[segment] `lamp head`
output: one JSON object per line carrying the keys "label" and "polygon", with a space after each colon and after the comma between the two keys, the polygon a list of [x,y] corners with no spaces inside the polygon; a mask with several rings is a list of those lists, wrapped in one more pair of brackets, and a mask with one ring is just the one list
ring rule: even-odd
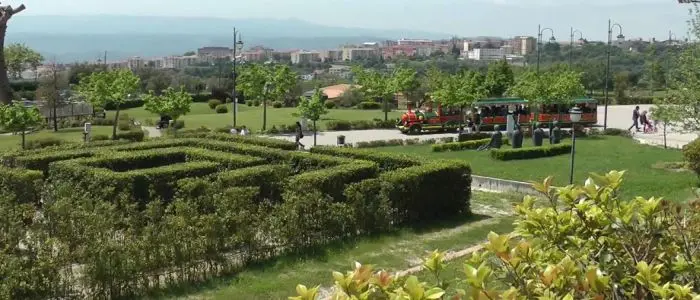
{"label": "lamp head", "polygon": [[556,38],[553,36],[551,36],[549,40],[549,42],[556,42]]}
{"label": "lamp head", "polygon": [[577,123],[581,120],[582,112],[578,107],[574,107],[569,111],[570,119],[573,123]]}
{"label": "lamp head", "polygon": [[241,51],[242,50],[244,45],[243,41],[239,40],[236,43],[235,47],[236,47],[238,51]]}

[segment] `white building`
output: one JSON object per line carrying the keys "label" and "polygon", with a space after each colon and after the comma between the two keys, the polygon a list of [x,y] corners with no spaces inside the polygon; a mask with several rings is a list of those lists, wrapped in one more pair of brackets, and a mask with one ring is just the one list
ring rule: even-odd
{"label": "white building", "polygon": [[506,56],[505,49],[501,48],[497,49],[492,49],[484,48],[482,49],[474,49],[467,52],[467,59],[471,60],[484,61],[491,61],[503,59]]}
{"label": "white building", "polygon": [[328,72],[329,74],[343,78],[348,78],[351,74],[351,68],[350,66],[338,65],[333,65],[329,68]]}
{"label": "white building", "polygon": [[181,69],[191,65],[193,65],[200,61],[197,55],[193,55],[191,56],[168,56],[163,58],[163,62],[162,64],[163,68],[177,69]]}
{"label": "white building", "polygon": [[300,51],[292,52],[291,55],[291,62],[294,64],[307,63],[316,61],[320,61],[320,53],[317,51],[306,51],[302,50]]}
{"label": "white building", "polygon": [[344,47],[342,50],[342,59],[346,61],[351,61],[359,59],[363,59],[377,57],[379,56],[379,48],[355,47]]}

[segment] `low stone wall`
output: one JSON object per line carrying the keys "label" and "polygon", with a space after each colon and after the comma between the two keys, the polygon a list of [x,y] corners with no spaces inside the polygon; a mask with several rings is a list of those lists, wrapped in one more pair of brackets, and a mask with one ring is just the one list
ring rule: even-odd
{"label": "low stone wall", "polygon": [[524,194],[538,194],[538,192],[532,188],[531,184],[523,182],[503,179],[481,176],[476,175],[472,175],[472,188],[477,190],[481,190],[497,192],[517,193]]}

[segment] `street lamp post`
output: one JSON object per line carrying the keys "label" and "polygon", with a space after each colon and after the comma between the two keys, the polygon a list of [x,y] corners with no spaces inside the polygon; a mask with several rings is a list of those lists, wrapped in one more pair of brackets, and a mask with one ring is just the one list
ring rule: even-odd
{"label": "street lamp post", "polygon": [[573,60],[573,55],[574,41],[575,33],[579,33],[580,36],[579,41],[583,41],[583,39],[582,32],[578,30],[574,30],[573,26],[572,28],[571,26],[570,45],[569,62],[569,66],[571,69]]}
{"label": "street lamp post", "polygon": [[240,33],[239,33],[234,26],[233,35],[234,35],[233,56],[233,88],[231,97],[232,101],[233,121],[233,127],[235,128],[237,125],[237,104],[238,104],[236,88],[237,80],[238,75],[236,70],[237,64],[237,50],[240,52],[243,48],[243,42],[240,37]]}
{"label": "street lamp post", "polygon": [[604,129],[607,129],[607,120],[609,100],[608,95],[609,91],[610,69],[611,53],[613,28],[616,26],[619,28],[619,35],[616,37],[619,39],[624,39],[624,35],[622,33],[623,30],[621,25],[617,23],[612,24],[612,20],[609,20],[608,27],[608,43],[606,52],[607,58],[607,63],[605,77],[605,87],[604,94],[605,92],[604,122]]}
{"label": "street lamp post", "polygon": [[270,82],[266,82],[264,86],[264,90],[263,107],[263,122],[262,131],[264,132],[266,129],[266,120],[267,102],[267,98],[269,94],[272,89],[272,85],[274,85]]}
{"label": "street lamp post", "polygon": [[542,40],[542,36],[545,30],[549,30],[550,31],[552,35],[549,40],[550,41],[552,42],[556,40],[554,36],[554,32],[553,29],[549,28],[541,28],[541,25],[538,25],[538,30],[537,51],[537,61],[536,70],[538,75],[539,73],[540,66],[541,48]]}
{"label": "street lamp post", "polygon": [[570,169],[570,173],[569,184],[573,184],[574,172],[574,162],[575,156],[576,136],[575,132],[576,128],[576,124],[580,121],[582,115],[582,111],[578,107],[574,107],[569,111],[570,117],[572,124],[572,147],[571,152]]}

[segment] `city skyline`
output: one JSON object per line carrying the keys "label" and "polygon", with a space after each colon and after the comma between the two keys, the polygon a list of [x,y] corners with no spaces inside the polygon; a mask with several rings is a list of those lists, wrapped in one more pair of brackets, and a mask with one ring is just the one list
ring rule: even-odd
{"label": "city skyline", "polygon": [[[210,0],[200,1],[194,6],[180,0],[151,0],[147,2],[128,0],[117,2],[78,0],[71,1],[68,5],[44,0],[26,0],[26,16],[53,15],[102,15],[171,16],[204,17],[235,19],[300,19],[320,25],[380,29],[408,29],[429,31],[461,36],[492,36],[507,37],[519,35],[536,35],[537,24],[553,28],[557,39],[568,39],[571,25],[582,32],[585,37],[591,40],[605,40],[607,33],[607,19],[611,18],[623,26],[625,35],[631,38],[666,38],[670,29],[679,38],[685,37],[687,32],[688,9],[693,5],[681,5],[675,1],[655,0],[593,1],[571,0],[565,4],[548,0],[477,0],[467,1],[445,0],[415,0],[410,2],[394,0],[373,1],[365,0],[348,1],[308,0],[271,0],[229,3]],[[17,5],[22,1],[13,1],[5,4]]]}

